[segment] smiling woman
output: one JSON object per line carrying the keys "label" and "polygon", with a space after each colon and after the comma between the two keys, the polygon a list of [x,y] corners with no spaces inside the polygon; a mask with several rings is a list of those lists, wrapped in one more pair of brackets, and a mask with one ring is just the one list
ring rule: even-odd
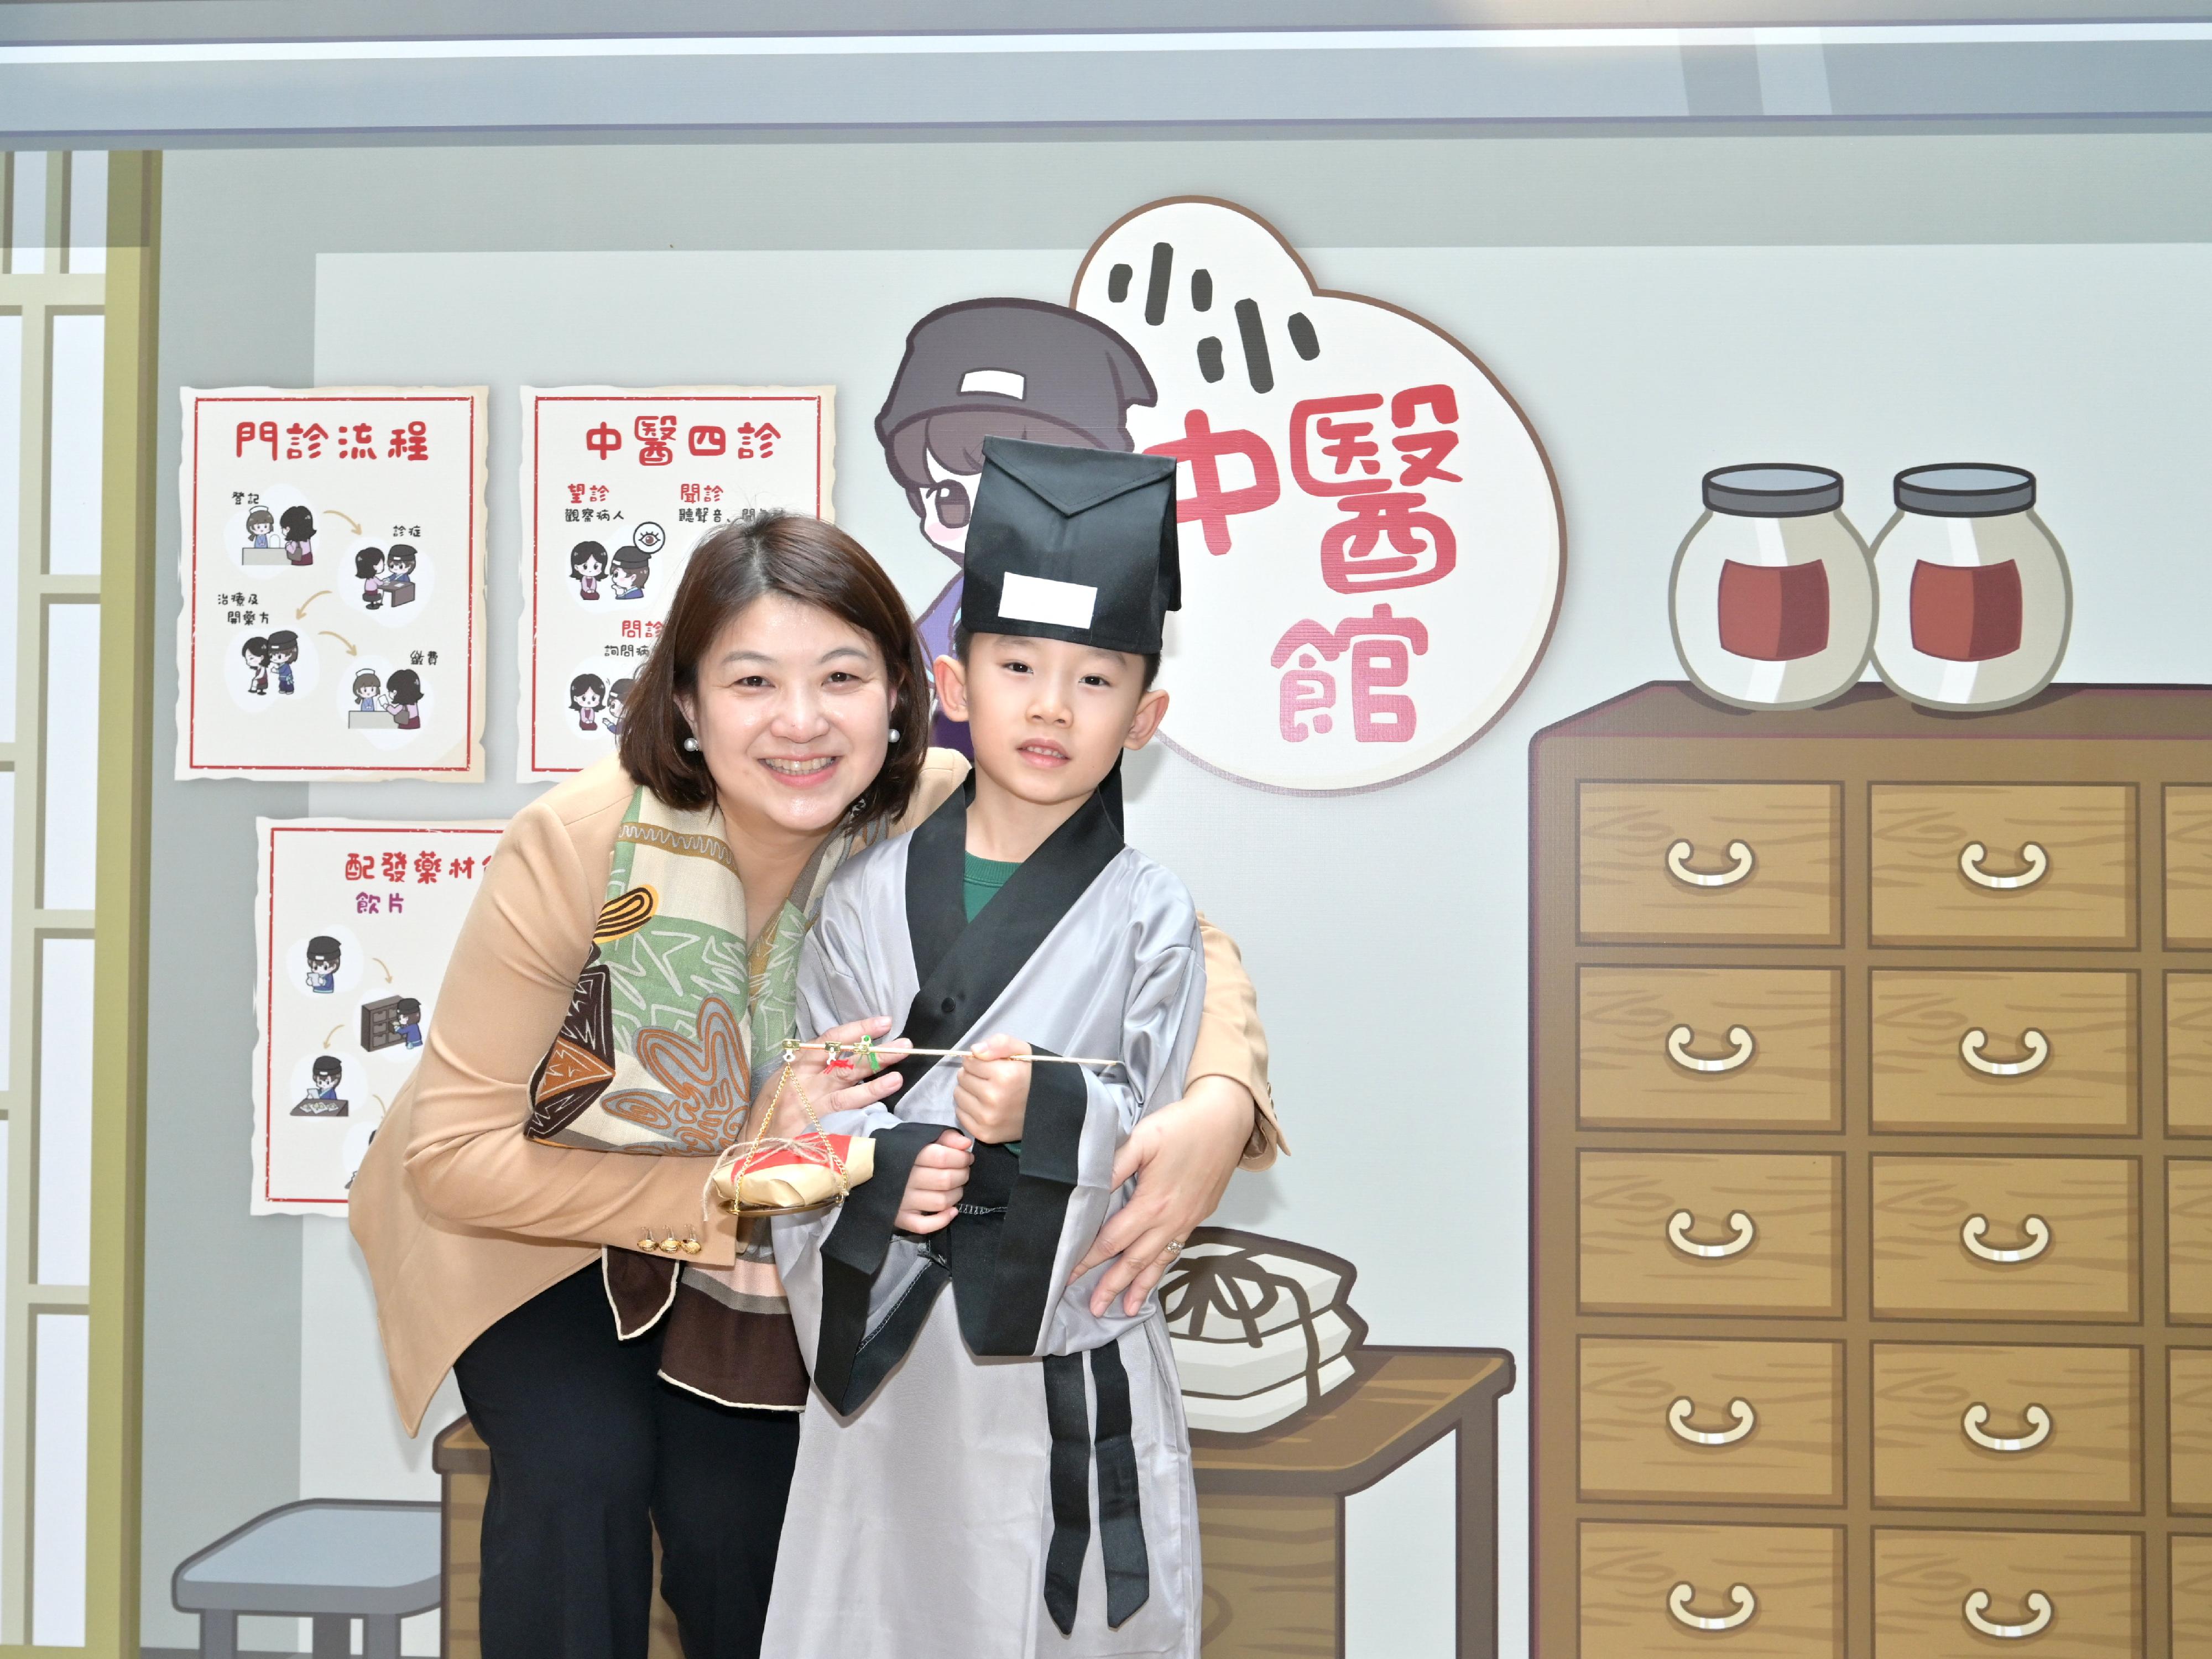
{"label": "smiling woman", "polygon": [[717,797],[750,820],[745,829],[819,836],[849,809],[865,823],[895,818],[909,799],[927,755],[928,671],[902,599],[888,577],[853,538],[819,519],[772,514],[716,531],[695,550],[672,605],[663,641],[636,678],[622,739],[622,760],[629,775],[675,807],[700,808]]}
{"label": "smiling woman", "polygon": [[[480,1594],[483,1659],[581,1659],[644,1651],[656,1523],[663,1548],[662,1595],[677,1615],[689,1659],[749,1659],[757,1652],[808,1380],[769,1243],[706,1202],[714,1153],[744,1133],[760,1076],[794,1033],[798,959],[827,879],[850,853],[921,821],[963,781],[965,760],[927,747],[928,678],[911,618],[890,580],[853,538],[819,520],[772,514],[716,532],[692,552],[660,641],[627,696],[618,754],[531,803],[508,826],[458,941],[419,1066],[387,1115],[352,1187],[350,1221],[370,1267],[394,1393],[411,1431],[449,1367],[492,1460]],[[1177,1241],[1211,1211],[1239,1161],[1264,1165],[1279,1145],[1267,1096],[1265,1041],[1234,945],[1208,932],[1206,1006],[1183,1098],[1148,1114],[1115,1165],[1139,1184],[1081,1267],[1112,1258],[1097,1294],[1144,1296]],[[950,1146],[929,1148],[897,1224],[926,1231],[962,1198],[971,1154]],[[900,1079],[890,1073],[813,1093],[819,1110],[855,1109],[890,1097]],[[817,1035],[840,1042],[890,1035],[904,1008]]]}

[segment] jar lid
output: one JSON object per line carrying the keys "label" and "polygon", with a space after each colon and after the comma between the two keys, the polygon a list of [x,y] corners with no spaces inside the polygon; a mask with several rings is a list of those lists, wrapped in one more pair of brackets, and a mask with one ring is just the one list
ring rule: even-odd
{"label": "jar lid", "polygon": [[1970,518],[2008,514],[2032,507],[2036,501],[2036,480],[2031,472],[2009,465],[1978,464],[1943,464],[1908,469],[1896,475],[1893,486],[1895,504],[1903,511],[1936,516]]}
{"label": "jar lid", "polygon": [[1707,473],[1703,479],[1703,500],[1711,511],[1740,516],[1780,518],[1809,516],[1838,511],[1844,497],[1841,474],[1827,468],[1790,464],[1751,464],[1723,467]]}

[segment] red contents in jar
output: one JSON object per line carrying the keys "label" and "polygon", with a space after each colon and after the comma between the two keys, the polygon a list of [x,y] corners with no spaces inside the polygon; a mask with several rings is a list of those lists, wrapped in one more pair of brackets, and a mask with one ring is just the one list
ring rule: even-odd
{"label": "red contents in jar", "polygon": [[1760,660],[1785,662],[1816,654],[1828,644],[1830,603],[1825,566],[1819,562],[1783,566],[1748,565],[1731,560],[1723,562],[1718,592],[1719,635],[1723,647],[1733,654]]}
{"label": "red contents in jar", "polygon": [[1984,566],[1948,566],[1923,561],[1917,562],[1911,586],[1911,635],[1915,648],[1927,655],[1952,661],[1978,662],[2005,656],[2020,648],[2022,629],[2022,592],[2017,568],[2012,561]]}

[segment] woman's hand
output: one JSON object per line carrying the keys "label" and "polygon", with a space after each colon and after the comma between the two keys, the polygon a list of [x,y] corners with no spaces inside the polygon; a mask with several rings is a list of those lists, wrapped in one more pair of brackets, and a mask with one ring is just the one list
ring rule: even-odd
{"label": "woman's hand", "polygon": [[1108,1220],[1072,1277],[1079,1279],[1100,1263],[1119,1256],[1102,1276],[1091,1297],[1091,1313],[1103,1317],[1115,1297],[1125,1291],[1122,1311],[1133,1316],[1175,1257],[1168,1247],[1179,1244],[1212,1213],[1243,1155],[1256,1118],[1256,1104],[1246,1086],[1228,1078],[1209,1075],[1193,1079],[1183,1097],[1142,1118],[1117,1155],[1112,1176],[1116,1187],[1135,1174],[1139,1183],[1131,1201]]}
{"label": "woman's hand", "polygon": [[915,1158],[896,1219],[896,1228],[909,1233],[924,1235],[941,1230],[954,1219],[964,1190],[973,1158],[970,1140],[956,1130],[946,1129],[934,1144],[922,1147]]}
{"label": "woman's hand", "polygon": [[[778,1101],[775,1117],[766,1132],[769,1136],[790,1139],[810,1129],[805,1106],[810,1103],[816,1119],[831,1113],[859,1109],[889,1097],[903,1082],[895,1072],[882,1069],[872,1075],[854,1061],[833,1070],[825,1049],[803,1047],[796,1050],[797,1058]],[[836,1026],[820,1035],[822,1042],[852,1044],[864,1037],[882,1038],[892,1026],[890,1018],[878,1017]],[[878,1053],[887,1065],[895,1065],[909,1044],[902,1041],[879,1046]]]}

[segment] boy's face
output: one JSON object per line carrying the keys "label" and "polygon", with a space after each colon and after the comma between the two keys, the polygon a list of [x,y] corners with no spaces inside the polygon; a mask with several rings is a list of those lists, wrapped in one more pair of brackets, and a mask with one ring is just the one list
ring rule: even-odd
{"label": "boy's face", "polygon": [[969,722],[977,769],[997,785],[1034,805],[1060,805],[1087,796],[1106,778],[1121,751],[1141,749],[1155,734],[1169,705],[1165,690],[1144,689],[1141,657],[1057,640],[980,633],[973,636],[966,665],[950,656],[939,658],[936,669],[939,702],[950,717]]}

